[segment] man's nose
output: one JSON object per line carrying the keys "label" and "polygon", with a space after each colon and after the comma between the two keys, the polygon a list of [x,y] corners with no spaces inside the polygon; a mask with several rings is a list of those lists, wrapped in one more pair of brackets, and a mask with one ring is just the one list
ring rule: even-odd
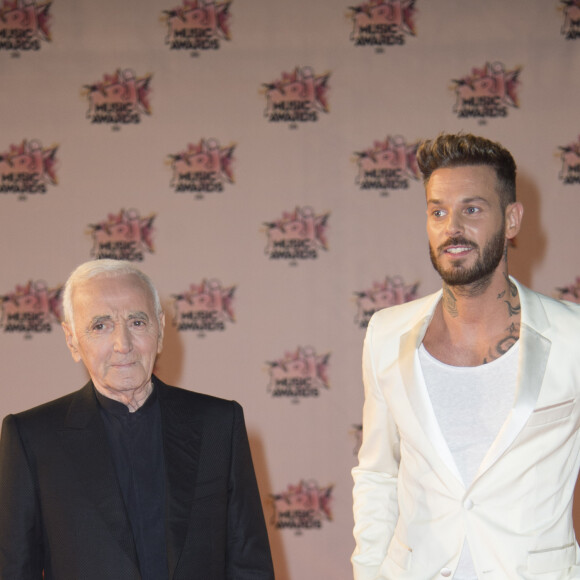
{"label": "man's nose", "polygon": [[456,212],[450,212],[446,221],[446,235],[453,236],[463,232],[464,227],[463,225],[463,221],[460,214]]}
{"label": "man's nose", "polygon": [[132,351],[132,344],[131,335],[126,325],[122,324],[118,324],[115,328],[114,333],[114,342],[113,346],[115,351],[121,353],[126,353]]}

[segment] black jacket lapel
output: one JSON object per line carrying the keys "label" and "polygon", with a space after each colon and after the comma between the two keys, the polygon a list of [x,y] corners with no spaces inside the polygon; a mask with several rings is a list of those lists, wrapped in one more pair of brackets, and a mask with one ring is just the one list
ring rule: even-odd
{"label": "black jacket lapel", "polygon": [[193,495],[197,474],[202,433],[202,424],[183,412],[175,395],[170,388],[154,377],[161,407],[166,477],[166,517],[167,551],[169,567],[169,577],[173,578],[184,544],[190,523]]}
{"label": "black jacket lapel", "polygon": [[64,427],[60,433],[61,441],[69,456],[82,486],[95,505],[97,511],[123,550],[138,569],[138,561],[132,532],[108,447],[107,438],[92,385],[90,381],[82,390],[78,391],[69,408]]}

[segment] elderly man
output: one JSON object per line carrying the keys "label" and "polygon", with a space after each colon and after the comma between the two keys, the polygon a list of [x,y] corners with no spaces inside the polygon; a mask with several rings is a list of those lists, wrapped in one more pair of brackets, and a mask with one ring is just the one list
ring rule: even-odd
{"label": "elderly man", "polygon": [[84,363],[92,380],[80,390],[36,408],[5,418],[0,441],[0,580],[9,580],[215,580],[270,580],[274,578],[268,540],[241,407],[237,403],[168,386],[152,375],[155,360],[163,345],[164,317],[158,295],[149,278],[129,262],[102,260],[84,263],[74,271],[65,285],[63,330],[73,359]]}
{"label": "elderly man", "polygon": [[516,163],[504,147],[479,136],[443,135],[420,146],[417,157],[426,188],[427,228],[432,263],[442,279],[442,290],[430,296],[377,312],[369,323],[363,354],[364,385],[363,437],[358,466],[353,470],[356,549],[352,558],[355,580],[425,580],[451,578],[455,580],[564,579],[580,578],[580,553],[572,525],[572,499],[580,461],[580,306],[560,302],[527,289],[508,275],[507,248],[520,229],[523,209],[515,196]]}

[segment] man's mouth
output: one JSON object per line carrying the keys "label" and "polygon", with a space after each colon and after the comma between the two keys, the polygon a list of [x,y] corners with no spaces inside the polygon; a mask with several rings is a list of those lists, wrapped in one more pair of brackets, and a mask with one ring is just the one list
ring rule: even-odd
{"label": "man's mouth", "polygon": [[457,238],[450,238],[443,244],[439,248],[440,254],[445,254],[453,256],[460,256],[469,252],[477,247],[477,245],[463,238],[455,237]]}
{"label": "man's mouth", "polygon": [[445,248],[444,252],[453,255],[458,255],[469,251],[473,249],[473,247],[471,246],[453,246]]}

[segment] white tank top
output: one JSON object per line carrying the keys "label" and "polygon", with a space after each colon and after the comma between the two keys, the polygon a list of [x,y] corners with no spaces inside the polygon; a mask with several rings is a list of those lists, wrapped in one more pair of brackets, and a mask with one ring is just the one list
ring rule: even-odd
{"label": "white tank top", "polygon": [[[516,342],[504,355],[486,364],[474,367],[456,367],[445,364],[431,356],[422,344],[419,349],[419,360],[435,417],[466,487],[472,483],[480,465],[506,419],[514,403],[518,366],[519,342]],[[478,580],[475,571],[467,542],[465,542],[454,580]]]}

